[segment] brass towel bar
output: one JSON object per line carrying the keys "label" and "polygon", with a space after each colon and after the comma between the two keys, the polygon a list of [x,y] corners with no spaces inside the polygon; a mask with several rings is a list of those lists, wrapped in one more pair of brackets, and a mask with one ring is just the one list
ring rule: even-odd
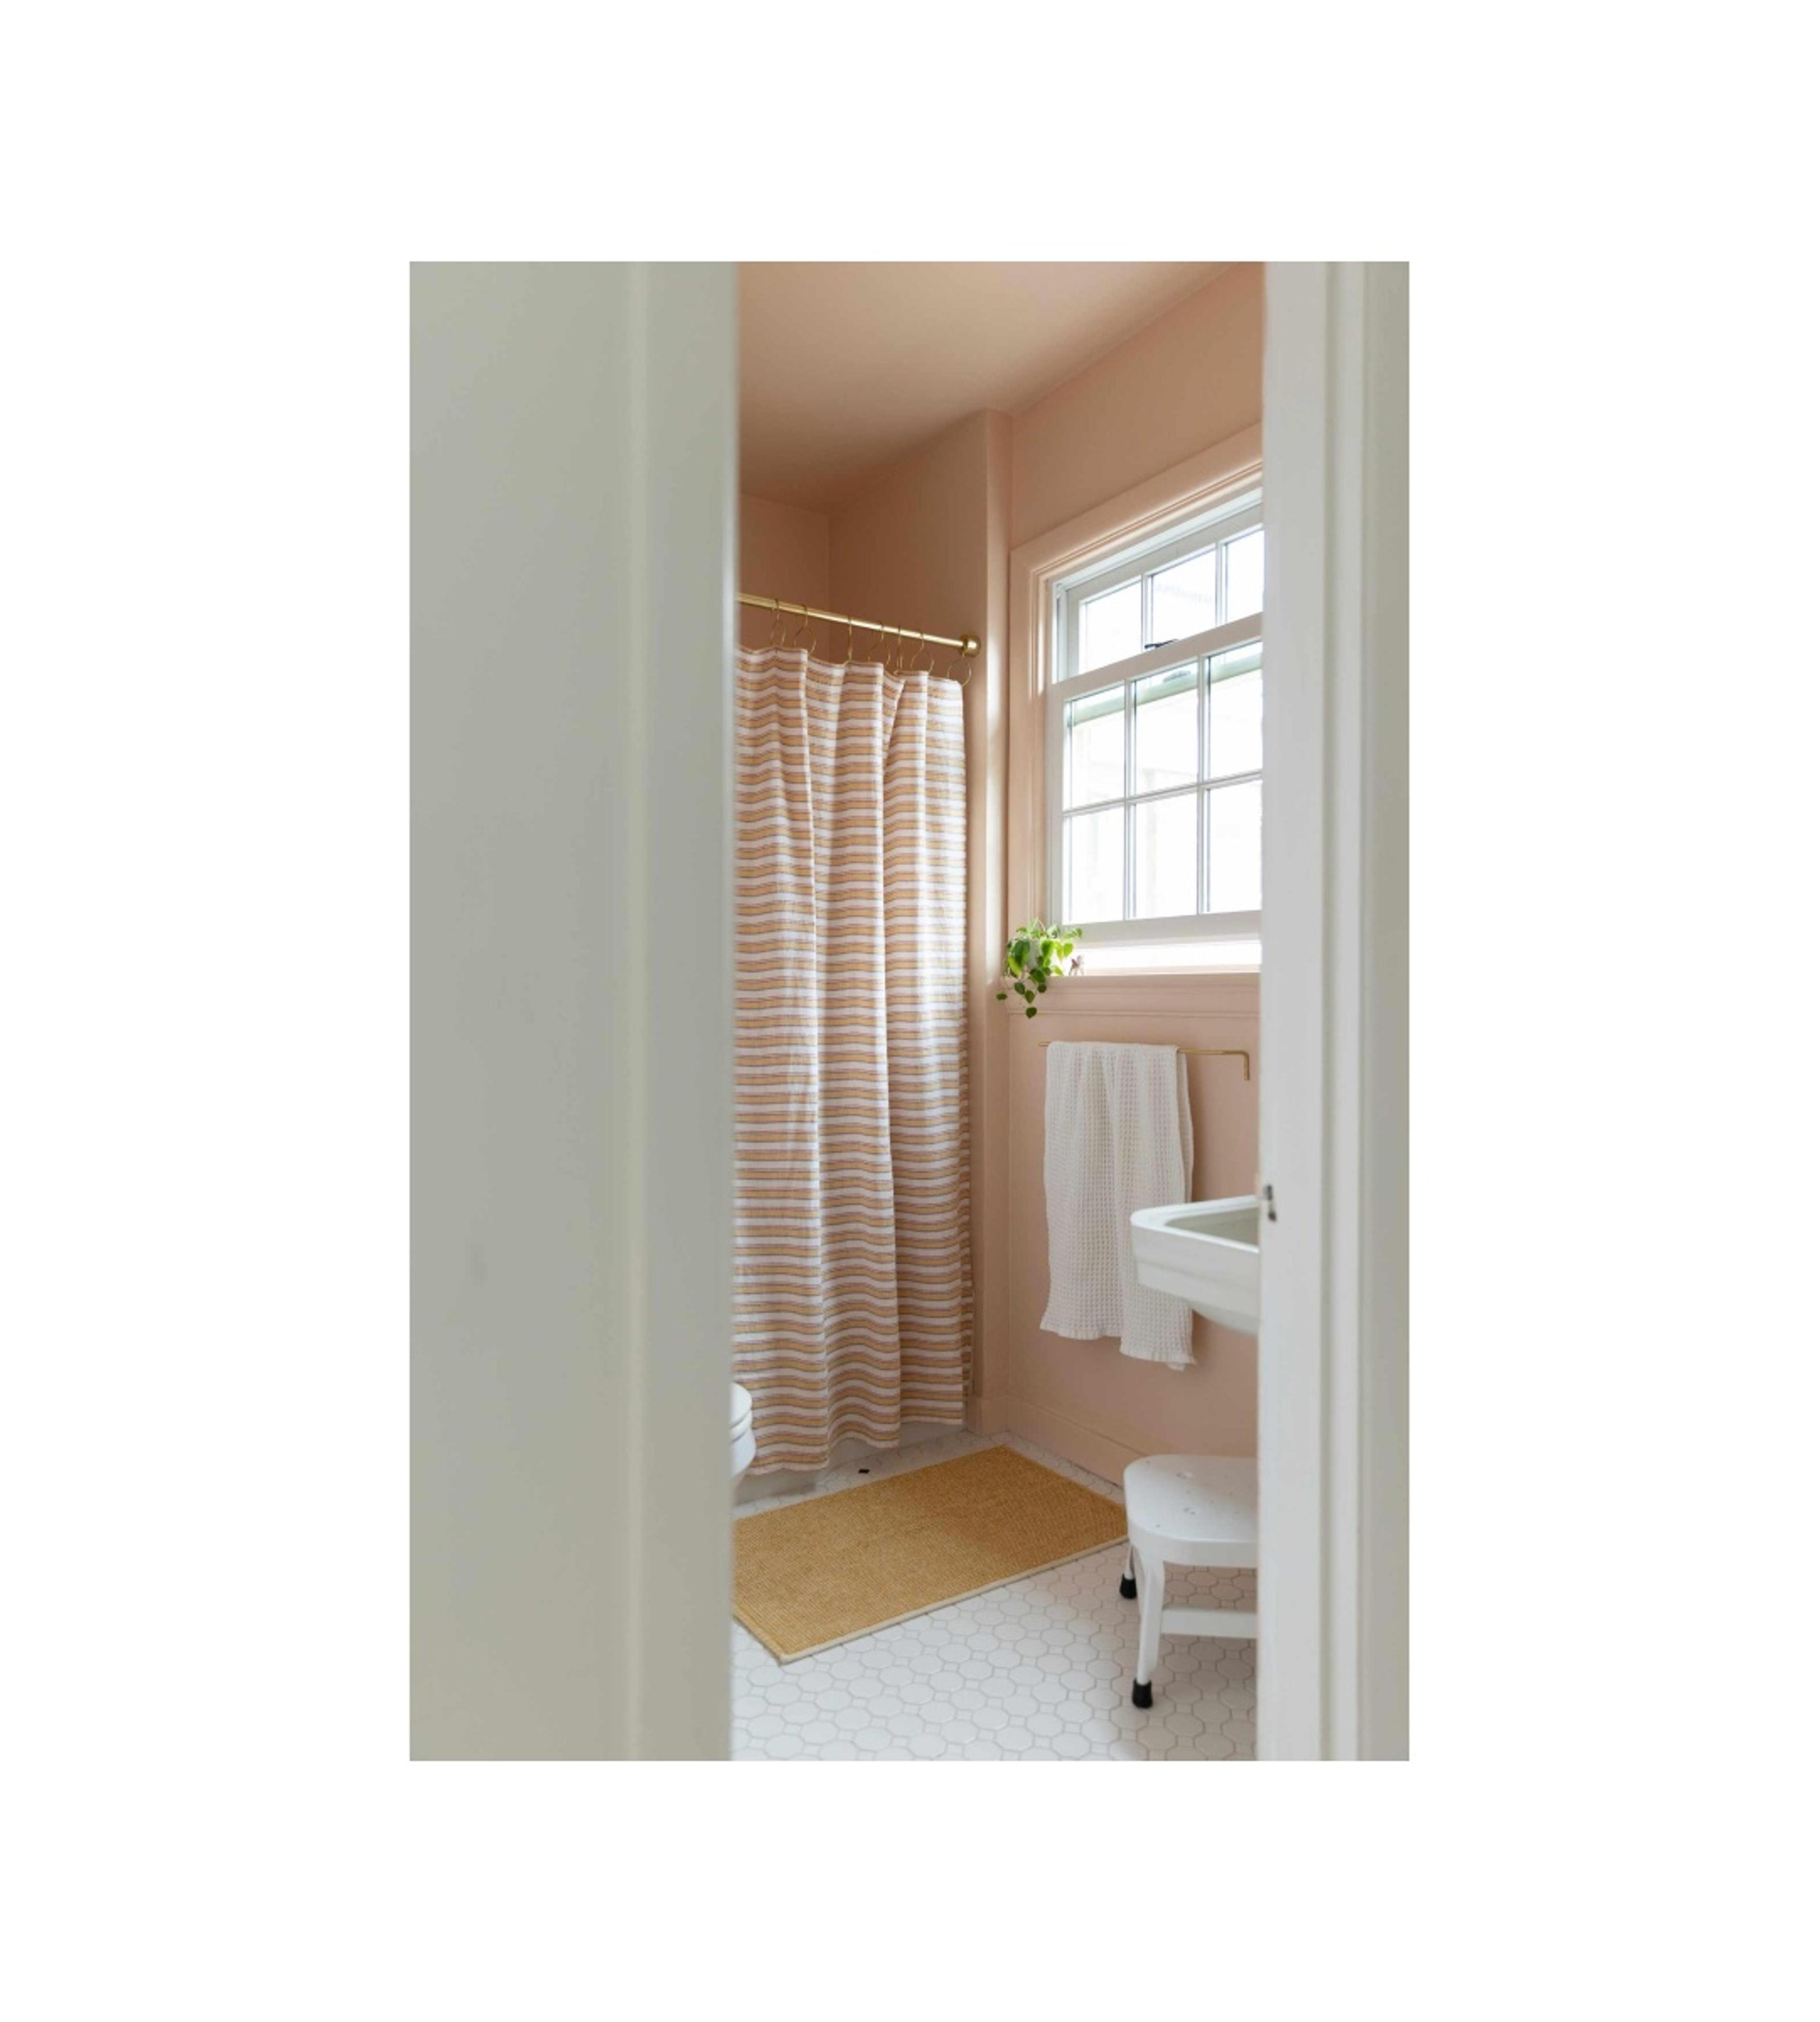
{"label": "brass towel bar", "polygon": [[[1184,1046],[1176,1049],[1185,1054],[1211,1057],[1239,1057],[1244,1063],[1244,1079],[1248,1082],[1252,1079],[1250,1056],[1248,1049]],[[1044,1038],[1038,1042],[1039,1048],[1046,1048],[1055,1042]]]}

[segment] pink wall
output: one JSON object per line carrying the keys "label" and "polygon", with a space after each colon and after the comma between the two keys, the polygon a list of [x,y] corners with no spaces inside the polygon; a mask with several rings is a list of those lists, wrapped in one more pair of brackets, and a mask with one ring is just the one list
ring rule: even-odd
{"label": "pink wall", "polygon": [[1187,1063],[1194,1151],[1191,1199],[1217,1199],[1252,1192],[1257,1166],[1259,1039],[1256,976],[1135,978],[1089,977],[1052,985],[1037,1019],[1008,1018],[1011,1057],[1007,1079],[1008,1213],[1002,1237],[1010,1324],[1006,1389],[985,1415],[1113,1480],[1131,1458],[1160,1451],[1244,1454],[1255,1453],[1256,1340],[1196,1316],[1193,1326],[1194,1367],[1180,1374],[1124,1357],[1114,1341],[1080,1342],[1047,1334],[1040,1327],[1048,1294],[1047,1232],[1043,1177],[1045,1040],[1100,1040],[1248,1049],[1252,1079],[1238,1058],[1192,1054]]}
{"label": "pink wall", "polygon": [[[749,496],[741,498],[741,588],[934,630],[975,632],[985,648],[967,689],[970,861],[969,931],[974,999],[970,1016],[976,1338],[971,1422],[983,1430],[1011,1427],[1109,1476],[1138,1454],[1170,1451],[1243,1454],[1255,1452],[1255,1342],[1197,1319],[1195,1368],[1181,1375],[1123,1358],[1114,1343],[1067,1342],[1040,1330],[1048,1286],[1041,1169],[1044,1037],[1249,1046],[1258,1072],[1255,977],[1090,978],[1053,991],[1038,1020],[1007,1017],[992,991],[1007,923],[1006,758],[1010,710],[1039,707],[1007,661],[1009,551],[1257,423],[1261,418],[1262,268],[1233,268],[1021,414],[975,414],[888,469],[864,492],[824,516]],[[1256,1166],[1257,1087],[1231,1059],[1190,1059],[1197,1198],[1250,1192]],[[766,620],[754,612],[741,629],[749,643],[762,640]],[[845,638],[821,627],[821,651],[844,650]]]}
{"label": "pink wall", "polygon": [[[794,602],[829,606],[829,524],[827,516],[743,493],[740,498],[739,549],[739,589]],[[739,637],[747,645],[761,645],[768,635],[769,614],[742,608]]]}
{"label": "pink wall", "polygon": [[[1249,1454],[1255,1452],[1255,1340],[1196,1319],[1196,1367],[1180,1374],[1123,1357],[1114,1344],[1067,1341],[1040,1330],[1049,1283],[1042,1166],[1044,1038],[1249,1047],[1253,1079],[1231,1058],[1190,1057],[1188,1071],[1196,1144],[1193,1198],[1215,1198],[1252,1191],[1257,1164],[1258,983],[1255,975],[1127,978],[1094,975],[1090,941],[1087,980],[1052,988],[1036,1020],[1007,1020],[1011,1053],[1002,1114],[980,1119],[1007,1144],[1006,1217],[989,1229],[978,1269],[1002,1276],[1008,1334],[1001,1352],[987,1360],[977,1416],[984,1428],[1009,1427],[1102,1474],[1116,1477],[1129,1459],[1158,1451]],[[1262,414],[1263,269],[1233,268],[1016,417],[1012,425],[1012,546],[1032,540],[1259,423]],[[1040,699],[1029,694],[1024,669],[1010,670],[1011,707],[1029,713],[1018,734],[1041,749]]]}
{"label": "pink wall", "polygon": [[1143,480],[1262,421],[1263,266],[1248,264],[1227,268],[1205,287],[1015,417],[1013,433],[1011,546],[1015,546],[1138,484]]}

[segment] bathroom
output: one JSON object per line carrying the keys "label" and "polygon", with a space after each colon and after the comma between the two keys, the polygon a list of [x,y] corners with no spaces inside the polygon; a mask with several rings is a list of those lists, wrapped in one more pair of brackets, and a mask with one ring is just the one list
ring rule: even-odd
{"label": "bathroom", "polygon": [[[1814,1162],[1815,542],[1811,132],[1796,13],[1524,13],[1161,8],[1098,20],[969,9],[521,12],[27,11],[13,39],[20,250],[9,378],[8,1293],[9,2013],[131,2017],[174,1988],[191,2017],[577,2017],[733,2003],[762,2019],[835,1988],[886,2017],[1230,2006],[1278,2018],[1784,2016],[1815,2006],[1800,1794],[1810,1784]],[[754,1026],[763,933],[817,1011],[755,1102]],[[770,1243],[823,1242],[808,1332],[754,1312]],[[766,1121],[820,1140],[823,1189],[754,1183]],[[1690,648],[1690,611],[1728,591],[1723,655]],[[1182,259],[1244,232],[1262,264]]]}
{"label": "bathroom", "polygon": [[[733,1427],[758,1454],[736,1489],[740,1520],[1000,1445],[1116,1503],[1127,1465],[1150,1455],[1256,1456],[1256,1326],[1225,1325],[1172,1299],[1192,1360],[1172,1367],[1044,1328],[1051,1264],[1044,1177],[1045,1097],[1054,1044],[1180,1049],[1193,1163],[1178,1199],[1202,1203],[1252,1196],[1259,1159],[1259,827],[1264,275],[1256,264],[960,265],[747,265],[740,273],[739,582],[744,677],[800,683],[802,653],[831,666],[885,660],[958,686],[964,757],[964,863],[919,897],[954,922],[953,1039],[917,1032],[925,1050],[964,1053],[967,1075],[945,1124],[965,1154],[967,1310],[953,1321],[952,1393],[897,1411],[886,1356],[860,1375],[872,1411],[791,1412],[793,1444],[765,1440],[767,1402],[806,1392],[767,1352],[762,1311],[735,1339],[739,1399],[758,1398]],[[1163,1635],[1149,1710],[1132,1703],[1138,1608],[1122,1595],[1122,1542],[930,1605],[914,1583],[846,1616],[803,1628],[816,1647],[787,1661],[735,1628],[734,1759],[1247,1759],[1255,1752],[1253,1642],[1248,1633]],[[1065,756],[1031,677],[1032,611],[1051,586],[1080,611],[1081,675],[1215,630],[1186,670],[1127,665],[1130,724],[1089,693]],[[1025,1002],[999,983],[1007,940],[1030,919],[1080,926],[1064,973]],[[1255,1554],[1226,1567],[1171,1568],[1168,1599],[1244,1612],[1255,1606]],[[736,831],[741,925],[774,905],[773,856]],[[1045,785],[1058,756],[1085,783],[1062,794],[1098,816],[1046,824]],[[865,629],[875,623],[978,641],[974,653]],[[826,1584],[813,1555],[851,1543],[795,1542],[809,1588]],[[1051,836],[1067,859],[1066,876],[1045,876]],[[776,1030],[766,1020],[759,1060],[774,1065]],[[755,1206],[776,1169],[751,1176]]]}
{"label": "bathroom", "polygon": [[413,270],[413,1750],[425,1759],[1219,1761],[1401,1756],[1406,1751],[1406,269],[1392,264],[986,262],[420,265]]}

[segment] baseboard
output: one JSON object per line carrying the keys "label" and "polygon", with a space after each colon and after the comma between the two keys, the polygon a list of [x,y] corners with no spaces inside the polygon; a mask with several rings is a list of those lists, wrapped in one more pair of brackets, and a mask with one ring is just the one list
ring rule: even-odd
{"label": "baseboard", "polygon": [[1125,1466],[1153,1449],[1129,1443],[1108,1429],[1021,1399],[1008,1398],[1004,1428],[1113,1483],[1121,1482]]}

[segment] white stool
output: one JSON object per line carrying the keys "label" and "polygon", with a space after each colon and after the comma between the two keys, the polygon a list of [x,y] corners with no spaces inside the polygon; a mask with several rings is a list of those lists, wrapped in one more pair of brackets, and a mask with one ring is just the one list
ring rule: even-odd
{"label": "white stool", "polygon": [[1253,1568],[1257,1565],[1256,1464],[1248,1458],[1167,1455],[1142,1458],[1127,1465],[1124,1479],[1130,1549],[1120,1594],[1140,1599],[1139,1648],[1132,1693],[1133,1705],[1146,1709],[1153,1704],[1152,1681],[1162,1633],[1255,1639],[1258,1617],[1252,1611],[1164,1605],[1166,1565]]}

